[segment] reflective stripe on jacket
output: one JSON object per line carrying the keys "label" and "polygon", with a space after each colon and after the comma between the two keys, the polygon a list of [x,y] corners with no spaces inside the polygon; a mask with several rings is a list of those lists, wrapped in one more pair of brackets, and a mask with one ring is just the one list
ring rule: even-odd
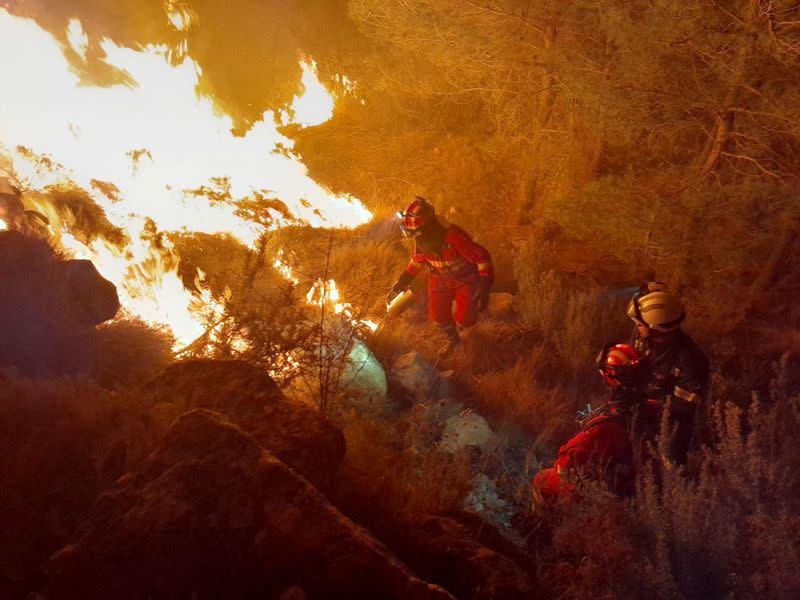
{"label": "reflective stripe on jacket", "polygon": [[456,225],[450,225],[447,230],[439,253],[420,251],[416,242],[413,255],[407,267],[407,272],[413,276],[417,275],[426,264],[432,272],[438,275],[455,279],[467,279],[477,275],[489,277],[493,277],[493,270],[491,256],[487,249],[473,241],[465,231]]}

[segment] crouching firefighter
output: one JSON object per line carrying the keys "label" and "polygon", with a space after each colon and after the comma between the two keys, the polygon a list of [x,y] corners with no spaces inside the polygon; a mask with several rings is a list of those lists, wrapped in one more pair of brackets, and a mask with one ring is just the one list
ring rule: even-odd
{"label": "crouching firefighter", "polygon": [[609,395],[606,404],[578,417],[579,432],[559,449],[558,456],[553,466],[537,473],[532,484],[533,508],[543,508],[559,502],[578,500],[579,496],[575,483],[581,480],[590,480],[602,482],[613,492],[620,495],[627,495],[633,491],[638,440],[636,433],[641,419],[650,417],[645,389],[649,375],[649,365],[632,346],[625,344],[607,344],[597,358],[596,366],[605,383],[609,386]]}
{"label": "crouching firefighter", "polygon": [[398,215],[401,219],[400,228],[403,236],[414,240],[413,253],[405,271],[399,278],[386,298],[388,304],[409,287],[414,278],[424,267],[428,267],[428,305],[429,319],[435,323],[447,337],[447,343],[441,351],[443,355],[449,353],[460,340],[459,331],[475,324],[479,312],[486,308],[493,279],[493,267],[490,254],[487,249],[473,241],[465,231],[456,225],[443,225],[436,216],[434,208],[423,198],[417,196],[407,209]]}

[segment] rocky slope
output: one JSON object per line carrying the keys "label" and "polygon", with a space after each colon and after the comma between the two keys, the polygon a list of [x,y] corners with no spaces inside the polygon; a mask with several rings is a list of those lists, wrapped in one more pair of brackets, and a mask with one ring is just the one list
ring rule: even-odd
{"label": "rocky slope", "polygon": [[311,484],[220,413],[197,408],[180,416],[166,433],[160,445],[137,472],[125,476],[101,496],[76,541],[53,556],[51,565],[53,576],[47,595],[55,598],[230,597],[272,597],[292,586],[298,586],[312,597],[433,599],[453,597],[442,589],[420,580],[367,531],[340,514]]}

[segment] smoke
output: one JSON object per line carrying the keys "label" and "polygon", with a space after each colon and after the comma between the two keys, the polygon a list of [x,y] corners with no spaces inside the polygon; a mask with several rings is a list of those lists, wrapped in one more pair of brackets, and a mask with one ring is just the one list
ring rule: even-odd
{"label": "smoke", "polygon": [[[60,41],[72,68],[88,84],[102,86],[118,84],[135,85],[127,73],[107,63],[100,42],[107,37],[118,45],[137,49],[149,45],[163,45],[176,62],[188,53],[202,69],[197,91],[213,100],[217,108],[233,117],[237,133],[242,133],[267,110],[287,107],[300,85],[302,72],[297,59],[304,55],[314,56],[322,76],[338,73],[341,59],[359,38],[354,26],[347,18],[347,0],[288,1],[284,0],[232,0],[224,3],[217,0],[77,0],[0,0],[0,5],[15,15],[32,18]],[[77,30],[76,19],[81,22],[82,32]]]}

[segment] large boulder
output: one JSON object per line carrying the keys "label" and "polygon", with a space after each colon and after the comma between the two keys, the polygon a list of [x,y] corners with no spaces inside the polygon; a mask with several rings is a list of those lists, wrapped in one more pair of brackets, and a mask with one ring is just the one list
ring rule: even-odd
{"label": "large boulder", "polygon": [[45,241],[13,231],[0,231],[0,352],[0,366],[13,366],[27,374],[52,374],[69,373],[85,369],[90,362],[89,349],[86,339],[94,326],[113,317],[120,308],[115,286],[101,276],[89,261],[61,261]]}
{"label": "large boulder", "polygon": [[[340,364],[341,369],[334,368],[336,390],[331,402],[336,406],[378,416],[389,416],[395,412],[396,406],[387,395],[387,379],[382,365],[365,343],[360,340],[355,340],[347,356]],[[299,376],[291,379],[284,388],[285,395],[310,405],[316,405],[319,399],[320,389],[318,372],[313,369],[309,369]]]}
{"label": "large boulder", "polygon": [[275,383],[264,370],[242,361],[191,360],[172,365],[142,388],[142,395],[155,423],[154,433],[157,440],[181,414],[193,409],[203,408],[219,412],[252,436],[266,449],[317,486],[325,487],[335,475],[345,453],[345,442],[342,432],[310,406],[302,402],[286,398]]}
{"label": "large boulder", "polygon": [[393,523],[384,519],[382,524],[376,524],[375,531],[414,571],[427,580],[444,587],[461,600],[529,600],[547,595],[541,594],[523,566],[530,568],[530,559],[525,556],[510,542],[502,537],[481,519],[462,515],[458,517],[428,515],[400,523]]}
{"label": "large boulder", "polygon": [[348,520],[309,483],[231,421],[211,410],[193,410],[181,416],[165,435],[160,445],[137,473],[125,476],[100,498],[76,542],[57,553],[51,561],[51,580],[43,596],[55,598],[215,598],[219,597],[274,598],[283,590],[300,588],[312,598],[451,599],[446,591],[420,580],[367,531]]}

